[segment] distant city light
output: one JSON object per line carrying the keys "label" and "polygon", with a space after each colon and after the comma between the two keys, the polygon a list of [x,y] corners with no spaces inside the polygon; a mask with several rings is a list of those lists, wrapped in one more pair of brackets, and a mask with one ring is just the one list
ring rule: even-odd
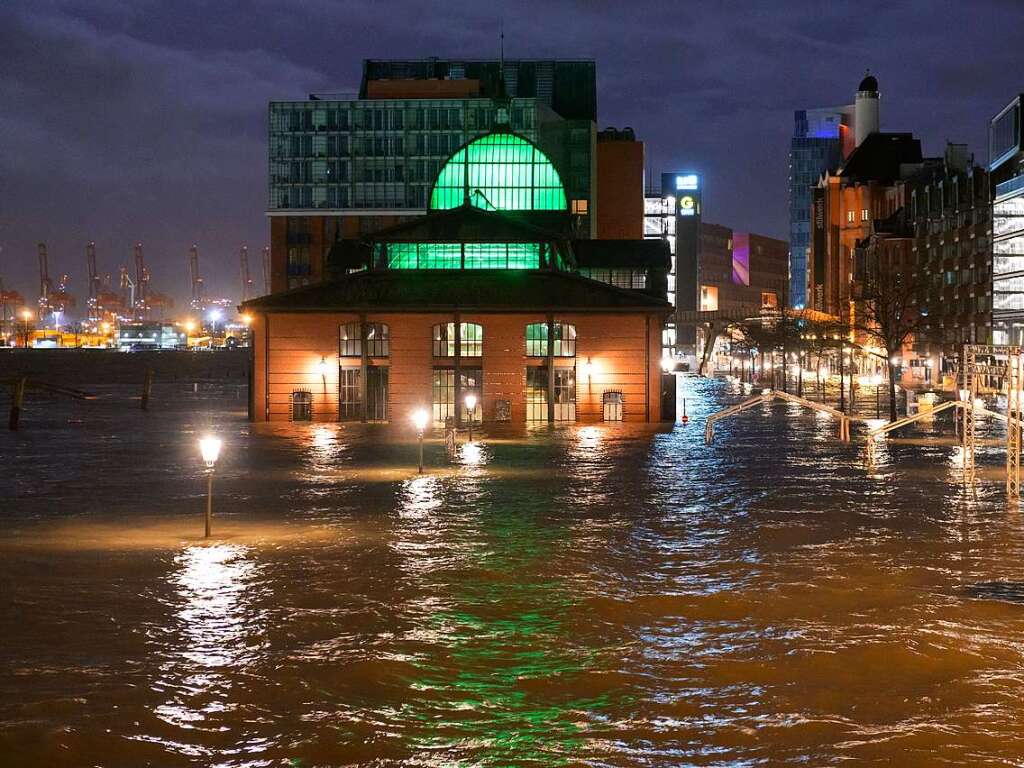
{"label": "distant city light", "polygon": [[222,312],[218,309],[214,309],[209,312],[208,317],[211,321],[216,322],[222,319]]}

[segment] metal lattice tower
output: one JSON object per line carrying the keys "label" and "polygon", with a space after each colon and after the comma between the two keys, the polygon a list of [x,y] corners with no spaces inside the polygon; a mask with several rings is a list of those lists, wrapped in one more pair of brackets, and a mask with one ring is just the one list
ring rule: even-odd
{"label": "metal lattice tower", "polygon": [[975,479],[975,423],[974,416],[975,380],[974,371],[976,363],[976,353],[972,347],[965,345],[962,355],[961,378],[961,391],[967,395],[960,398],[963,402],[961,409],[962,423],[961,428],[963,481],[965,485],[973,484]]}
{"label": "metal lattice tower", "polygon": [[1006,486],[1007,494],[1010,499],[1020,499],[1021,414],[1021,361],[1020,354],[1011,356],[1008,362],[1007,379],[1007,475]]}
{"label": "metal lattice tower", "polygon": [[[979,376],[985,376],[987,380],[994,376],[1002,378],[1006,386],[1007,407],[1006,488],[1008,497],[1013,500],[1020,499],[1020,467],[1022,415],[1021,411],[1022,391],[1022,350],[1021,346],[1001,345],[964,345],[961,373],[965,397],[961,397],[963,420],[962,438],[965,482],[973,482],[975,474],[975,441],[974,402]],[[978,362],[978,356],[985,357],[988,362]]]}

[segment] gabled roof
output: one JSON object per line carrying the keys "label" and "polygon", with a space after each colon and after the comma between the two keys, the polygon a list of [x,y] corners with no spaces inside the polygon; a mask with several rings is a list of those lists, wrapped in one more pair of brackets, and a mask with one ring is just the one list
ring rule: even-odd
{"label": "gabled roof", "polygon": [[435,311],[566,312],[643,312],[669,314],[673,306],[663,299],[619,288],[568,273],[542,270],[392,270],[350,274],[333,281],[294,289],[250,300],[242,305],[246,310],[260,312],[377,311],[415,312]]}
{"label": "gabled roof", "polygon": [[922,163],[921,142],[910,133],[872,133],[852,152],[836,175],[842,180],[864,183],[874,181],[889,185],[901,177],[901,165]]}
{"label": "gabled roof", "polygon": [[636,240],[607,240],[579,239],[571,242],[578,266],[584,268],[634,268],[638,267],[662,269],[671,269],[671,252],[667,241],[659,238]]}

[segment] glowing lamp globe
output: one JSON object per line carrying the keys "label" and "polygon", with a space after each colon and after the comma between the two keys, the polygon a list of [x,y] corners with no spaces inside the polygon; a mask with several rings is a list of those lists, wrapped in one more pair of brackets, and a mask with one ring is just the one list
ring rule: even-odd
{"label": "glowing lamp globe", "polygon": [[465,398],[465,404],[467,409],[471,412],[475,409],[477,403],[477,399],[476,395],[472,394],[468,394]]}
{"label": "glowing lamp globe", "polygon": [[200,439],[199,442],[202,457],[207,467],[213,468],[219,456],[222,445],[222,440],[216,437],[208,435]]}
{"label": "glowing lamp globe", "polygon": [[423,409],[419,409],[413,413],[412,420],[414,425],[419,432],[422,432],[425,428],[428,422],[428,415],[427,411]]}
{"label": "glowing lamp globe", "polygon": [[324,378],[326,378],[329,372],[330,368],[329,364],[323,356],[317,366],[317,369],[320,375]]}

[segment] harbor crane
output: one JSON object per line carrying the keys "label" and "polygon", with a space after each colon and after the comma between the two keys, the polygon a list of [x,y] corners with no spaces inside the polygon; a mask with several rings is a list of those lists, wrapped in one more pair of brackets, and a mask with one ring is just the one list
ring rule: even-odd
{"label": "harbor crane", "polygon": [[50,296],[52,292],[52,282],[49,276],[48,269],[48,257],[46,244],[41,242],[37,244],[37,250],[39,262],[40,279],[40,283],[38,303],[38,318],[41,322],[52,310],[51,301]]}
{"label": "harbor crane", "polygon": [[193,244],[189,250],[189,270],[191,289],[190,309],[197,313],[202,311],[203,295],[203,280],[199,271],[199,265],[197,245]]}
{"label": "harbor crane", "polygon": [[64,273],[58,282],[57,290],[51,293],[50,297],[50,301],[53,311],[66,315],[68,309],[76,305],[76,298],[68,289],[70,278],[68,274]]}
{"label": "harbor crane", "polygon": [[134,291],[134,299],[132,308],[137,319],[148,319],[149,311],[147,300],[147,287],[150,277],[144,262],[143,248],[141,242],[135,245],[133,254],[135,270]]}
{"label": "harbor crane", "polygon": [[99,295],[101,291],[101,282],[97,272],[95,242],[89,242],[86,249],[87,268],[88,278],[88,291],[87,317],[90,322],[96,323],[100,318],[100,312]]}
{"label": "harbor crane", "polygon": [[122,298],[121,302],[122,308],[126,316],[132,317],[134,315],[136,299],[136,284],[130,276],[128,266],[120,266],[120,280],[119,284],[122,291]]}
{"label": "harbor crane", "polygon": [[248,301],[252,296],[253,281],[250,275],[248,256],[248,250],[247,246],[243,245],[240,251],[240,263],[242,283],[242,302]]}

